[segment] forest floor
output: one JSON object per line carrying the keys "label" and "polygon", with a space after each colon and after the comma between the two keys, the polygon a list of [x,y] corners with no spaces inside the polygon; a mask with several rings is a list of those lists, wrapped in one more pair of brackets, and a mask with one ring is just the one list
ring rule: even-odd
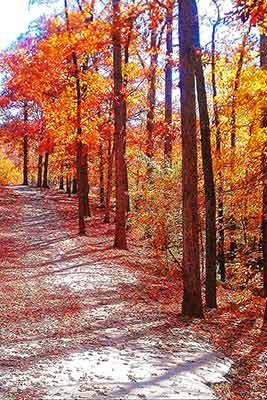
{"label": "forest floor", "polygon": [[236,306],[232,302],[230,292],[219,286],[219,310],[207,311],[204,320],[196,319],[192,321],[181,317],[181,305],[182,287],[180,278],[168,279],[155,274],[157,259],[149,254],[143,247],[130,244],[129,251],[113,250],[113,227],[103,223],[100,211],[87,221],[87,237],[77,237],[76,200],[56,191],[47,191],[21,187],[0,188],[0,400],[78,400],[123,399],[172,400],[251,399],[260,400],[266,399],[266,330],[262,325],[262,309]]}

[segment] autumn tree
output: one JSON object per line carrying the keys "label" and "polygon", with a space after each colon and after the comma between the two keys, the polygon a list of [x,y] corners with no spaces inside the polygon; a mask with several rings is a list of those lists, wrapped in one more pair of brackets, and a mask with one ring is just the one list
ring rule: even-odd
{"label": "autumn tree", "polygon": [[206,90],[204,73],[201,56],[201,50],[198,17],[198,11],[196,2],[193,0],[192,3],[194,26],[193,36],[194,44],[194,51],[195,71],[200,120],[201,140],[202,157],[204,180],[205,204],[205,221],[206,243],[206,303],[208,307],[216,308],[217,304],[216,303],[216,203],[214,179],[211,146],[211,134]]}
{"label": "autumn tree", "polygon": [[126,230],[127,202],[127,196],[124,189],[127,187],[126,180],[127,172],[125,158],[125,140],[126,134],[125,127],[125,123],[123,119],[124,111],[124,103],[122,89],[123,84],[122,79],[122,54],[121,31],[121,4],[120,0],[112,0],[113,18],[112,33],[113,55],[113,66],[114,88],[114,135],[115,157],[116,185],[116,221],[114,247],[121,249],[127,249]]}

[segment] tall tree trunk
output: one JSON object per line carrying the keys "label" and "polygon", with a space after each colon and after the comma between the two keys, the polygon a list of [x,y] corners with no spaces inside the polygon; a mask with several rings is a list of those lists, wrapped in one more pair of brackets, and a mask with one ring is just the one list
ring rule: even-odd
{"label": "tall tree trunk", "polygon": [[116,220],[115,233],[114,248],[127,249],[126,230],[127,202],[127,197],[125,193],[126,182],[125,181],[126,176],[125,147],[125,140],[126,134],[122,116],[123,116],[123,105],[122,82],[122,61],[121,52],[122,48],[121,43],[121,31],[120,8],[120,0],[112,0],[113,12],[113,32],[112,36],[113,48],[113,62],[114,84],[114,134],[115,156],[116,186]]}
{"label": "tall tree trunk", "polygon": [[[85,227],[85,222],[84,218],[85,214],[85,195],[84,174],[84,168],[83,145],[81,141],[82,140],[78,140],[77,145],[77,153],[76,166],[77,172],[78,194],[78,212],[79,230],[79,234],[84,236],[86,232]],[[78,139],[81,134],[81,128],[78,128]]]}
{"label": "tall tree trunk", "polygon": [[71,195],[71,181],[69,175],[67,175],[66,180],[66,192],[70,198]]}
{"label": "tall tree trunk", "polygon": [[[76,166],[78,189],[78,210],[79,232],[80,235],[85,235],[86,231],[84,218],[85,212],[85,206],[86,188],[84,187],[85,181],[84,177],[84,173],[86,161],[84,155],[84,146],[82,142],[82,136],[81,113],[81,85],[79,75],[79,68],[76,51],[72,51],[72,60],[74,68],[74,72],[76,87],[76,114],[77,134],[77,138],[76,142],[77,146],[76,162]],[[69,20],[68,1],[64,0],[64,6],[66,25],[67,32],[71,41],[71,32]]]}
{"label": "tall tree trunk", "polygon": [[[212,84],[213,104],[214,120],[216,132],[216,156],[218,160],[221,166],[221,134],[219,112],[217,97],[216,70],[216,41],[215,37],[217,28],[221,21],[219,7],[216,0],[213,0],[217,10],[217,19],[213,26],[212,33]],[[221,281],[225,282],[225,265],[224,244],[225,240],[224,229],[224,213],[223,190],[223,174],[221,169],[219,169],[218,174],[218,183],[217,192],[218,204],[217,208],[218,226],[218,243],[217,258],[221,279]]]}
{"label": "tall tree trunk", "polygon": [[60,168],[60,172],[61,174],[59,180],[59,190],[64,190],[64,165],[63,161]]}
{"label": "tall tree trunk", "polygon": [[60,177],[59,188],[59,190],[64,190],[64,177],[62,174]]}
{"label": "tall tree trunk", "polygon": [[83,159],[82,176],[82,180],[84,188],[84,193],[83,197],[84,203],[84,217],[91,217],[91,211],[89,201],[89,185],[88,166],[88,147],[89,146],[85,145],[83,147]]}
{"label": "tall tree trunk", "polygon": [[108,150],[108,161],[107,182],[106,192],[105,205],[105,210],[104,223],[110,223],[110,205],[112,189],[112,185],[113,167],[113,163],[115,150],[114,143],[112,146],[112,138],[109,139]]}
{"label": "tall tree trunk", "polygon": [[78,186],[76,177],[73,177],[72,184],[72,194],[77,194],[78,190]]}
{"label": "tall tree trunk", "polygon": [[172,1],[168,4],[167,9],[166,21],[167,25],[166,50],[166,55],[165,78],[165,121],[166,127],[164,145],[164,164],[165,168],[172,168],[172,139],[171,135],[172,125],[172,79],[173,62],[172,58],[173,48],[173,7],[174,3]]}
{"label": "tall tree trunk", "polygon": [[45,152],[44,166],[43,173],[43,188],[49,188],[48,183],[48,173],[49,157],[49,153],[47,152]]}
{"label": "tall tree trunk", "polygon": [[99,192],[100,208],[104,208],[105,206],[105,199],[104,180],[104,165],[103,148],[103,144],[100,138],[99,149]]}
{"label": "tall tree trunk", "polygon": [[39,154],[38,159],[38,172],[37,183],[37,187],[41,187],[42,185],[42,168],[43,156]]}
{"label": "tall tree trunk", "polygon": [[[123,113],[122,115],[124,131],[125,131],[125,138],[124,145],[125,143],[124,153],[126,153],[126,143],[127,121],[127,101],[126,94],[128,81],[128,77],[127,72],[125,72],[123,78],[123,90],[125,94],[123,98]],[[129,63],[129,49],[131,41],[132,34],[133,28],[134,18],[131,18],[130,21],[129,31],[126,42],[124,50],[124,61],[125,71],[127,71],[127,66]],[[125,171],[125,192],[127,199],[127,211],[130,212],[130,199],[129,192],[128,171],[126,166],[124,173]]]}
{"label": "tall tree trunk", "polygon": [[194,29],[195,59],[195,69],[200,119],[202,159],[204,179],[205,203],[205,210],[206,254],[205,258],[206,272],[206,303],[208,307],[215,308],[217,307],[216,298],[216,203],[214,179],[212,162],[210,122],[209,121],[208,106],[203,68],[201,56],[200,35],[199,30],[198,13],[196,1],[192,0],[193,8],[193,16],[195,23]]}
{"label": "tall tree trunk", "polygon": [[[262,243],[263,263],[264,285],[264,297],[267,297],[267,141],[265,141],[263,145],[262,152],[261,162],[262,174]],[[267,36],[261,35],[260,40],[260,64],[262,69],[267,70]],[[262,128],[267,128],[267,110],[265,107],[262,111],[262,119],[261,124]],[[267,307],[266,309],[265,315],[267,321]]]}
{"label": "tall tree trunk", "polygon": [[182,180],[183,202],[183,284],[184,288],[182,310],[183,315],[202,317],[203,313],[201,294],[200,269],[199,248],[199,232],[197,167],[196,112],[195,86],[193,57],[193,29],[194,21],[192,0],[179,0],[179,32],[180,54],[180,78],[181,100],[181,121],[182,143]]}
{"label": "tall tree trunk", "polygon": [[28,186],[28,136],[27,131],[28,113],[27,104],[25,101],[24,106],[24,127],[26,132],[25,133],[23,139],[23,185]]}

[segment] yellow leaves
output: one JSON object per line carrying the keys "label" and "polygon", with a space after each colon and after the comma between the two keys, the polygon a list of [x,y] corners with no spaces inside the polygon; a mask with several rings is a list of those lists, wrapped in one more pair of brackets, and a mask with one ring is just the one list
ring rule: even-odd
{"label": "yellow leaves", "polygon": [[267,141],[267,128],[259,128],[250,138],[247,148],[247,151],[252,155],[255,157],[261,157],[264,146],[265,148],[265,144]]}
{"label": "yellow leaves", "polygon": [[0,152],[0,185],[2,185],[17,184],[20,180],[20,174],[17,168],[11,160],[6,158],[3,158],[3,156]]}
{"label": "yellow leaves", "polygon": [[55,27],[59,28],[61,26],[61,22],[59,18],[55,18],[54,21],[54,23]]}

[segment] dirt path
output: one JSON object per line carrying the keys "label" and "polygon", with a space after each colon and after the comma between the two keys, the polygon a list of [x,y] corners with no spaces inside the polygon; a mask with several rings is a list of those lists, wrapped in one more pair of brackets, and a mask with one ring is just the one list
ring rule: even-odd
{"label": "dirt path", "polygon": [[100,217],[95,217],[88,221],[88,237],[76,236],[75,203],[63,194],[54,192],[50,193],[21,187],[0,190],[1,241],[0,264],[0,399],[80,400],[123,399],[139,400],[188,399],[207,400],[216,398],[212,391],[211,384],[222,380],[229,369],[230,362],[212,350],[209,345],[168,315],[156,300],[147,301],[142,295],[145,290],[144,282],[139,280],[141,272],[124,266],[126,260],[132,258],[138,264],[138,255],[112,249],[112,228],[108,225],[101,224]]}

